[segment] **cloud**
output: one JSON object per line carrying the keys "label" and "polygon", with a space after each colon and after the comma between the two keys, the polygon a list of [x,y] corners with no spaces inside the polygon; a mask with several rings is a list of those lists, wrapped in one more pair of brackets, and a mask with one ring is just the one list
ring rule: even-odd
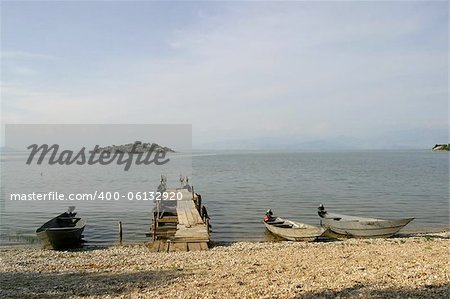
{"label": "cloud", "polygon": [[49,62],[57,61],[58,57],[44,54],[34,53],[22,51],[1,51],[1,70],[3,74],[3,80],[9,81],[24,78],[28,78],[34,76],[42,75],[41,69],[43,65],[48,65]]}
{"label": "cloud", "polygon": [[53,60],[58,59],[58,57],[50,55],[36,53],[32,53],[21,51],[2,51],[1,54],[1,58],[4,60],[19,60],[30,59],[34,60],[36,59]]}
{"label": "cloud", "polygon": [[[67,69],[67,80],[60,84],[27,86],[28,90],[43,90],[44,96],[36,94],[8,100],[11,111],[25,109],[27,113],[13,119],[62,120],[66,122],[159,123],[193,123],[194,141],[198,144],[219,140],[280,137],[297,141],[339,136],[362,137],[378,132],[380,136],[394,128],[407,130],[411,128],[448,126],[447,87],[447,22],[437,20],[448,17],[438,6],[420,3],[330,3],[288,2],[282,3],[221,3],[220,13],[206,5],[183,28],[177,25],[164,33],[166,45],[158,45],[167,53],[134,55],[136,49],[130,48],[124,42],[124,55],[98,62],[91,58],[90,69],[80,70],[67,59],[52,60],[50,64]],[[45,55],[16,52],[9,57],[45,59]],[[54,74],[53,83],[62,80]],[[89,113],[91,107],[99,113]]]}

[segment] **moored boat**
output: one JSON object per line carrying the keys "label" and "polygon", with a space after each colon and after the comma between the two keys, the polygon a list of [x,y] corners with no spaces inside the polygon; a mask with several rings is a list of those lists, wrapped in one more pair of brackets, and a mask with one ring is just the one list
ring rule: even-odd
{"label": "moored boat", "polygon": [[296,241],[314,241],[319,237],[324,235],[327,231],[324,227],[319,227],[278,217],[274,217],[272,211],[269,209],[263,219],[263,221],[266,227],[271,233],[287,240]]}
{"label": "moored boat", "polygon": [[65,249],[77,247],[82,243],[82,236],[85,226],[85,222],[81,217],[76,217],[76,213],[72,211],[76,208],[72,206],[67,211],[51,219],[36,230],[37,237],[43,242],[44,247],[55,249]]}
{"label": "moored boat", "polygon": [[318,209],[318,213],[321,218],[321,225],[336,234],[348,237],[358,237],[362,238],[379,237],[390,237],[397,233],[410,222],[415,218],[411,218],[391,219],[393,220],[362,217],[352,216],[330,213],[326,211],[323,205],[320,205]]}

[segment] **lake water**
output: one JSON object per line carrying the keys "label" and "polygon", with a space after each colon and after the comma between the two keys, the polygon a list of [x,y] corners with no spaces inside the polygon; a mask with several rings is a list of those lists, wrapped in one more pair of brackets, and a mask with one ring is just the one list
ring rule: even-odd
{"label": "lake water", "polygon": [[[204,152],[193,155],[190,182],[201,195],[210,215],[213,228],[212,240],[217,241],[261,241],[270,238],[261,222],[262,217],[267,209],[271,208],[276,215],[311,224],[318,224],[317,208],[322,202],[329,211],[340,213],[382,218],[415,217],[414,221],[408,225],[405,231],[422,231],[447,229],[449,225],[449,156],[447,152],[417,151],[297,152]],[[94,203],[77,207],[79,215],[88,219],[84,235],[88,245],[110,245],[117,242],[118,220],[123,222],[125,242],[142,242],[149,239],[144,234],[150,230],[152,203],[146,201],[145,205],[110,205]],[[19,244],[36,244],[35,229],[58,213],[62,208],[48,205],[31,205],[11,208],[7,205],[5,191],[3,189],[0,198],[0,245]],[[66,177],[50,170],[43,176],[38,176],[26,183],[30,190],[40,190],[44,184],[55,185],[77,178],[75,184],[79,190],[104,185],[120,186],[124,190],[137,181],[152,191],[156,189],[159,179],[157,175],[148,176],[144,173],[133,176],[133,181],[125,181],[122,174],[100,172]],[[3,172],[13,164],[15,159],[4,155],[3,160]],[[176,186],[178,177],[173,174],[168,181]]]}

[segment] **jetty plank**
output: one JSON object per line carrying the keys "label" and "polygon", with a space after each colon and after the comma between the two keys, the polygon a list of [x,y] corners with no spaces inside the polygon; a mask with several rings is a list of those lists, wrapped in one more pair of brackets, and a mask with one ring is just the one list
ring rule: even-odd
{"label": "jetty plank", "polygon": [[178,224],[186,227],[190,227],[191,226],[188,219],[187,215],[184,209],[177,209],[178,220]]}
{"label": "jetty plank", "polygon": [[184,215],[187,217],[185,218],[183,217],[182,219],[187,222],[183,223],[186,227],[194,225],[196,223],[192,214],[191,209],[193,205],[193,203],[190,199],[190,201],[180,200],[177,204],[177,215]]}
{"label": "jetty plank", "polygon": [[168,251],[169,252],[173,252],[177,251],[176,248],[175,243],[169,242],[167,242],[169,246]]}
{"label": "jetty plank", "polygon": [[159,246],[160,248],[161,241],[157,240],[156,240],[152,242],[150,250],[154,252],[158,252],[159,250]]}
{"label": "jetty plank", "polygon": [[170,242],[163,242],[162,250],[160,246],[160,252],[169,252],[170,244]]}
{"label": "jetty plank", "polygon": [[194,224],[203,224],[203,221],[198,211],[195,207],[193,207],[190,212],[194,219]]}
{"label": "jetty plank", "polygon": [[160,223],[177,223],[178,221],[178,217],[176,216],[166,216],[157,220],[159,224]]}
{"label": "jetty plank", "polygon": [[157,231],[162,232],[166,232],[174,230],[177,230],[177,227],[175,226],[159,226],[157,229]]}
{"label": "jetty plank", "polygon": [[171,246],[173,246],[175,251],[178,252],[183,252],[188,251],[187,243],[185,242],[172,242]]}
{"label": "jetty plank", "polygon": [[200,251],[202,250],[200,246],[200,243],[194,242],[196,243],[190,243],[192,242],[188,243],[187,242],[189,251]]}
{"label": "jetty plank", "polygon": [[175,234],[174,239],[201,239],[208,240],[209,238],[208,230],[206,226],[207,225],[198,225],[188,229],[181,226],[178,229]]}

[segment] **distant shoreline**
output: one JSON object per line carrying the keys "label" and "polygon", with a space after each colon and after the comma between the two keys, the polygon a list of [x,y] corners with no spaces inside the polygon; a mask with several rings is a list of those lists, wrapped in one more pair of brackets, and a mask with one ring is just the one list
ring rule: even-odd
{"label": "distant shoreline", "polygon": [[139,141],[135,141],[137,142],[127,144],[119,145],[114,145],[102,147],[98,147],[97,150],[98,153],[105,152],[113,153],[116,152],[135,153],[156,152],[164,152],[175,153],[175,151],[169,147],[161,146],[156,143],[143,143]]}
{"label": "distant shoreline", "polygon": [[434,146],[433,146],[432,150],[435,151],[450,151],[450,143],[448,144],[437,144]]}

